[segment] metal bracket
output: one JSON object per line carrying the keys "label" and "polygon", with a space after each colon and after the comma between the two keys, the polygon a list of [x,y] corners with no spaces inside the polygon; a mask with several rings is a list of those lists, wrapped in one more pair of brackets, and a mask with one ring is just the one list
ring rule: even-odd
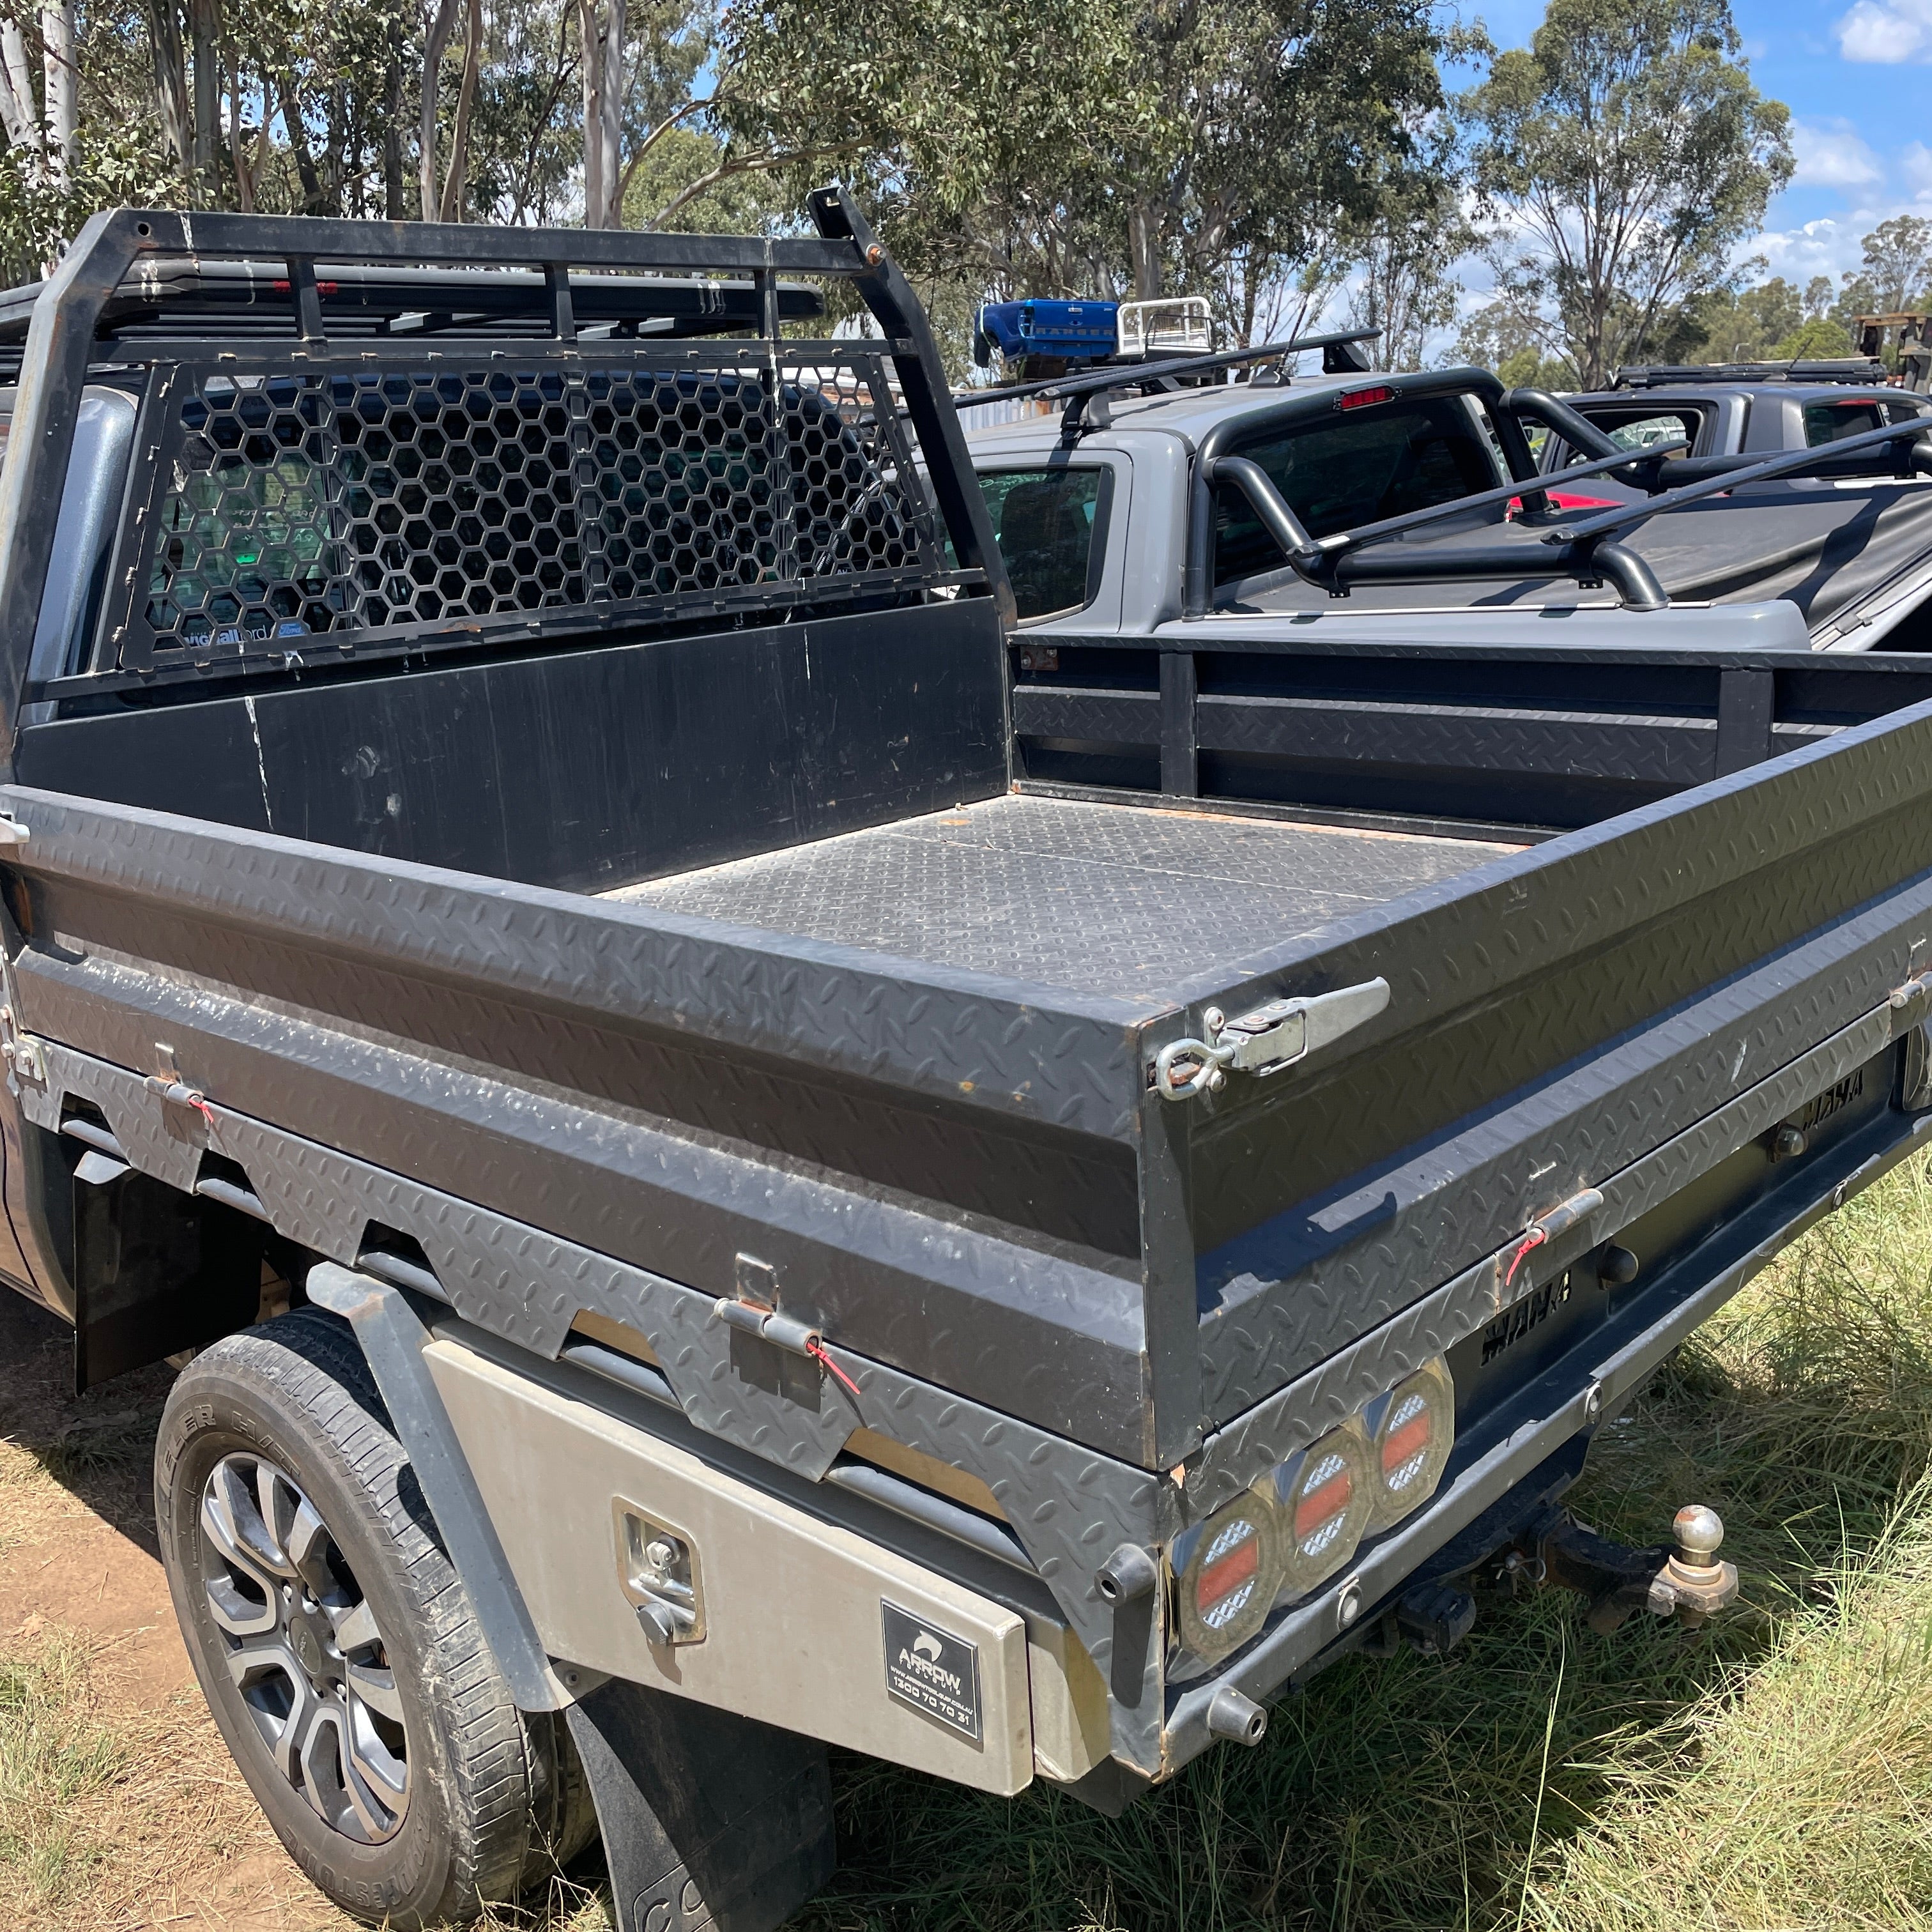
{"label": "metal bracket", "polygon": [[1177,1102],[1221,1089],[1231,1070],[1268,1077],[1294,1064],[1379,1015],[1388,1006],[1391,991],[1386,980],[1378,977],[1367,982],[1322,994],[1278,998],[1229,1021],[1213,1007],[1202,1016],[1208,1039],[1184,1038],[1160,1048],[1153,1069],[1153,1084],[1162,1098]]}
{"label": "metal bracket", "polygon": [[801,1356],[815,1357],[822,1342],[822,1332],[794,1317],[787,1316],[777,1310],[730,1297],[722,1297],[715,1303],[715,1312],[726,1324]]}
{"label": "metal bracket", "polygon": [[706,1634],[702,1585],[695,1547],[689,1537],[622,1497],[613,1498],[613,1514],[621,1587],[634,1608],[647,1641],[662,1646],[702,1642]]}
{"label": "metal bracket", "polygon": [[0,1056],[20,1079],[40,1087],[47,1084],[47,1069],[42,1042],[22,1033],[0,1045]]}
{"label": "metal bracket", "polygon": [[403,1292],[389,1284],[330,1262],[311,1267],[305,1280],[308,1300],[350,1322],[415,1472],[436,1526],[470,1602],[480,1630],[520,1710],[536,1711],[566,1708],[574,1700],[554,1676],[422,1353],[430,1337]]}

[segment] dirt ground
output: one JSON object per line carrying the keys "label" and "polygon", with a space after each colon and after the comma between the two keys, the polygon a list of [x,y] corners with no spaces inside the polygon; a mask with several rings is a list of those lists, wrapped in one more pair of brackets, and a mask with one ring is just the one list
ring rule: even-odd
{"label": "dirt ground", "polygon": [[[71,1331],[13,1293],[0,1291],[0,1658],[47,1706],[37,1735],[52,1741],[44,1752],[14,1743],[0,1770],[0,1891],[9,1890],[8,1932],[146,1932],[148,1928],[231,1932],[334,1932],[349,1926],[286,1857],[254,1804],[209,1718],[176,1624],[157,1550],[149,1486],[151,1448],[171,1372],[162,1367],[127,1376],[79,1400],[71,1396]],[[87,1739],[85,1765],[74,1768],[77,1737]]]}

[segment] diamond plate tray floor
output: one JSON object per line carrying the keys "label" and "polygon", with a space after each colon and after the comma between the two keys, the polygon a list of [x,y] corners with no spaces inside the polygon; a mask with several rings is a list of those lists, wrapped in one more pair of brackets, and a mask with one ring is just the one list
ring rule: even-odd
{"label": "diamond plate tray floor", "polygon": [[1201,975],[1232,974],[1247,956],[1519,849],[1516,845],[1168,812],[1150,807],[1010,796],[620,889],[606,898],[1048,986],[1104,994],[1163,994]]}

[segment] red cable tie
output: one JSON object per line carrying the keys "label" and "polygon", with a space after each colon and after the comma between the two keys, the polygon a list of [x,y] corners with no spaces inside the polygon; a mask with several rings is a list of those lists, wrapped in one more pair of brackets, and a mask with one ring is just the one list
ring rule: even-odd
{"label": "red cable tie", "polygon": [[203,1096],[190,1102],[202,1115],[211,1133],[215,1131],[218,1124],[212,1104]]}
{"label": "red cable tie", "polygon": [[1546,1230],[1540,1226],[1531,1228],[1515,1252],[1504,1277],[1504,1286],[1510,1286],[1521,1262],[1531,1251],[1545,1243],[1549,1238]]}
{"label": "red cable tie", "polygon": [[808,1345],[808,1352],[844,1386],[855,1398],[862,1394],[856,1384],[833,1360],[821,1341],[814,1341]]}

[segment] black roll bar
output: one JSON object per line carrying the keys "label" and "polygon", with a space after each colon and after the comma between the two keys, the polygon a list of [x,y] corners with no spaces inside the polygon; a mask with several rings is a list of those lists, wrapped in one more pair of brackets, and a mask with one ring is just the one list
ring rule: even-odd
{"label": "black roll bar", "polygon": [[[1305,420],[1334,404],[1334,390],[1322,389],[1289,397],[1274,407],[1225,418],[1207,430],[1197,447],[1190,486],[1187,539],[1184,576],[1183,617],[1192,620],[1205,615],[1212,590],[1214,476],[1216,464],[1235,454],[1227,445],[1280,422]],[[1386,378],[1402,399],[1446,394],[1472,394],[1489,410],[1502,435],[1507,464],[1529,494],[1540,494],[1541,484],[1519,425],[1498,410],[1504,393],[1501,383],[1491,372],[1466,367]]]}
{"label": "black roll bar", "polygon": [[[1670,602],[1648,563],[1612,538],[1613,534],[1657,514],[1760,481],[1798,475],[1858,474],[1855,459],[1870,450],[1910,441],[1910,470],[1932,476],[1932,418],[1918,418],[1824,445],[1758,459],[1732,455],[1688,460],[1676,454],[1688,446],[1682,437],[1637,454],[1618,448],[1604,431],[1558,399],[1532,388],[1504,392],[1487,373],[1468,370],[1402,384],[1405,398],[1450,389],[1474,395],[1489,407],[1516,477],[1509,484],[1316,540],[1311,538],[1267,472],[1248,459],[1219,453],[1229,433],[1255,428],[1253,416],[1218,423],[1201,443],[1192,483],[1183,617],[1205,616],[1211,595],[1214,485],[1222,478],[1238,488],[1303,580],[1343,598],[1357,585],[1489,578],[1573,579],[1585,588],[1609,582],[1629,609],[1665,608]],[[1568,482],[1604,475],[1652,493],[1647,499],[1548,530],[1542,540],[1553,554],[1539,559],[1526,546],[1514,544],[1431,549],[1421,554],[1364,553],[1384,538],[1521,496],[1526,513],[1546,507],[1548,491]],[[1532,478],[1520,474],[1521,416],[1538,418],[1574,446],[1594,448],[1591,460]],[[1664,479],[1690,472],[1690,481],[1661,489]]]}
{"label": "black roll bar", "polygon": [[1191,490],[1184,619],[1206,616],[1211,589],[1214,488],[1224,478],[1240,489],[1298,575],[1336,597],[1346,597],[1356,584],[1492,578],[1572,578],[1586,588],[1608,581],[1628,608],[1650,610],[1666,608],[1669,600],[1648,563],[1622,545],[1589,542],[1573,544],[1552,556],[1520,544],[1486,545],[1417,554],[1362,554],[1388,536],[1521,496],[1526,512],[1547,505],[1546,490],[1562,483],[1623,469],[1632,460],[1629,452],[1617,449],[1548,476],[1535,476],[1526,444],[1497,379],[1486,372],[1459,369],[1403,382],[1399,394],[1406,398],[1447,393],[1474,394],[1485,404],[1504,436],[1504,448],[1516,475],[1510,484],[1316,541],[1312,540],[1267,472],[1248,458],[1220,454],[1220,446],[1234,433],[1251,433],[1256,424],[1253,416],[1229,419],[1208,431],[1198,453]]}
{"label": "black roll bar", "polygon": [[1583,540],[1538,553],[1532,547],[1505,543],[1464,548],[1433,554],[1394,549],[1345,553],[1335,563],[1330,593],[1345,597],[1357,585],[1504,578],[1540,580],[1570,579],[1586,589],[1608,582],[1625,608],[1645,611],[1665,609],[1670,602],[1648,563],[1636,553],[1608,538]]}
{"label": "black roll bar", "polygon": [[[1586,587],[1608,581],[1626,608],[1645,610],[1665,608],[1669,601],[1650,567],[1641,557],[1614,542],[1586,540],[1551,555],[1519,544],[1492,544],[1436,552],[1365,552],[1395,534],[1472,509],[1508,500],[1521,489],[1515,484],[1313,542],[1266,471],[1248,458],[1218,458],[1209,481],[1225,478],[1240,489],[1303,580],[1343,598],[1358,584],[1462,580],[1501,575],[1536,578],[1570,578]],[[1550,484],[1603,472],[1612,461],[1603,459],[1545,478]]]}
{"label": "black roll bar", "polygon": [[1313,541],[1266,470],[1250,458],[1226,456],[1214,461],[1208,479],[1210,483],[1224,478],[1236,484],[1298,574],[1310,582],[1317,582],[1325,559],[1322,548]]}
{"label": "black roll bar", "polygon": [[[1472,511],[1507,502],[1523,494],[1523,485],[1515,482],[1338,533],[1321,541],[1318,548],[1329,554],[1364,545]],[[1616,452],[1540,476],[1540,495],[1571,482],[1594,478],[1627,466],[1629,452]],[[1690,446],[1684,438],[1658,446],[1653,454],[1663,454]],[[1228,466],[1225,460],[1220,466],[1224,472]]]}
{"label": "black roll bar", "polygon": [[1814,472],[1862,452],[1900,442],[1923,440],[1922,447],[1910,452],[1911,466],[1918,473],[1932,475],[1932,417],[1921,417],[1815,447],[1782,452],[1764,460],[1714,459],[1732,465],[1642,502],[1600,512],[1579,522],[1567,523],[1545,533],[1544,542],[1553,545],[1588,542],[1659,513],[1716,496],[1749,483]]}
{"label": "black roll bar", "polygon": [[1521,386],[1508,392],[1502,400],[1502,407],[1519,417],[1527,413],[1561,436],[1571,447],[1595,457],[1618,456],[1625,463],[1640,460],[1642,453],[1619,448],[1605,431],[1560,400],[1540,388]]}

